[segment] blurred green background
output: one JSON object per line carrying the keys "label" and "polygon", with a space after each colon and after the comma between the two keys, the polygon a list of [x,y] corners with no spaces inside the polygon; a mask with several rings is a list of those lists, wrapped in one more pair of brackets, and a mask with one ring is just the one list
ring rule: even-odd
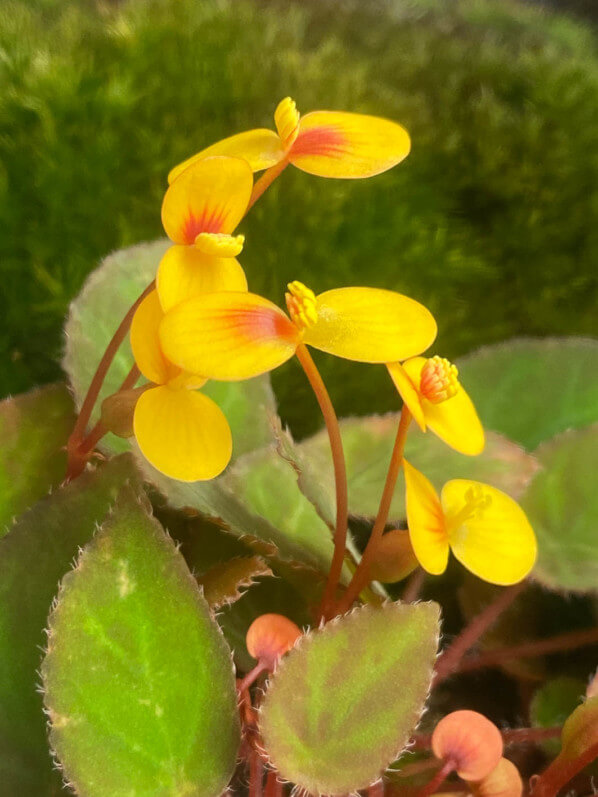
{"label": "blurred green background", "polygon": [[[87,275],[104,255],[119,248],[161,236],[160,207],[167,172],[174,164],[217,139],[254,126],[270,126],[279,99],[291,94],[302,111],[330,108],[373,113],[401,121],[412,134],[413,152],[403,164],[383,176],[361,181],[326,181],[289,168],[241,226],[248,239],[242,258],[252,289],[281,302],[286,281],[299,278],[318,292],[337,285],[364,284],[383,286],[407,293],[428,305],[439,321],[438,352],[453,358],[482,344],[518,335],[596,334],[598,330],[598,60],[596,31],[583,16],[584,3],[570,0],[577,16],[509,0],[269,0],[134,0],[120,3],[53,0],[3,1],[0,8],[0,269],[2,296],[0,395],[14,393],[59,377],[63,316]],[[340,414],[391,409],[398,403],[384,370],[317,357]],[[321,424],[301,373],[291,364],[273,375],[283,415],[298,436]]]}

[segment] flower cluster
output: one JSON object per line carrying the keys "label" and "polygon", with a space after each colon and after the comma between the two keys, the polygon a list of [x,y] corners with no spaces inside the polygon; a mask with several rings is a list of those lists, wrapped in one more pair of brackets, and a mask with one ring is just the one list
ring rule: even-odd
{"label": "flower cluster", "polygon": [[[136,364],[150,385],[139,396],[134,410],[133,429],[139,448],[153,466],[171,478],[188,481],[218,477],[231,459],[233,443],[230,429],[222,410],[198,389],[208,380],[241,381],[274,370],[296,354],[302,359],[306,345],[345,359],[386,366],[402,399],[405,430],[411,417],[423,431],[431,430],[447,444],[465,455],[475,456],[484,449],[484,432],[472,402],[459,382],[456,367],[440,356],[421,356],[436,339],[437,327],[433,316],[421,303],[393,291],[364,287],[343,287],[317,294],[297,280],[287,285],[286,312],[265,298],[249,291],[245,272],[237,259],[246,241],[234,231],[258,197],[289,163],[313,175],[335,178],[365,178],[381,173],[402,161],[410,151],[410,137],[400,125],[384,119],[359,114],[316,111],[301,118],[293,101],[286,97],[275,111],[276,132],[265,129],[251,130],[220,141],[172,169],[162,208],[163,226],[172,243],[159,264],[154,289],[137,308],[131,327],[131,342]],[[534,535],[523,512],[511,498],[491,486],[460,479],[447,482],[439,498],[429,481],[403,458],[400,446],[398,467],[404,463],[410,543],[420,565],[431,574],[445,571],[450,550],[471,571],[492,583],[512,584],[526,577],[537,555]],[[254,186],[253,173],[268,169]]]}

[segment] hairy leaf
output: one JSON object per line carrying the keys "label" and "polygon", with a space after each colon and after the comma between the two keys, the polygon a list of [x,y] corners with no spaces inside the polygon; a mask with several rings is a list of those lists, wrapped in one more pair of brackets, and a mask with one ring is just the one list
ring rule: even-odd
{"label": "hairy leaf", "polygon": [[595,467],[598,448],[598,424],[589,428],[564,433],[539,447],[536,452],[541,467],[521,501],[538,538],[538,559],[534,572],[535,578],[550,588],[581,592],[595,592],[598,586],[598,492],[596,488]]}
{"label": "hairy leaf", "polygon": [[234,767],[239,739],[236,693],[230,652],[181,554],[156,520],[150,516],[147,505],[126,487],[108,519],[83,551],[74,570],[64,578],[50,621],[47,653],[42,665],[45,700],[51,724],[50,740],[68,779],[80,795],[192,795],[214,797],[226,786]]}
{"label": "hairy leaf", "polygon": [[198,582],[203,589],[204,597],[213,610],[233,603],[243,596],[245,590],[255,584],[255,578],[274,575],[271,570],[262,558],[255,556],[235,558],[223,563],[215,565],[199,578]]}
{"label": "hairy leaf", "polygon": [[530,449],[559,433],[571,428],[579,428],[598,421],[598,340],[571,337],[546,339],[516,339],[483,348],[459,361],[459,377],[473,399],[485,427],[500,433]]}
{"label": "hairy leaf", "polygon": [[69,569],[80,548],[90,540],[98,523],[102,522],[123,484],[134,476],[135,470],[129,455],[117,458],[95,471],[82,474],[78,479],[39,501],[33,508],[21,516],[0,543],[0,781],[7,794],[40,796],[47,794],[58,779],[50,760],[41,698],[36,691],[41,650],[45,642],[44,630],[49,610],[60,580]]}
{"label": "hairy leaf", "polygon": [[[479,457],[466,457],[452,450],[431,432],[423,434],[412,424],[406,444],[405,456],[431,480],[438,489],[450,478],[468,478],[484,481],[516,497],[521,494],[536,469],[535,460],[517,445],[496,434],[488,434],[484,452]],[[347,466],[349,489],[349,508],[352,515],[370,517],[376,516],[397,431],[398,415],[391,415],[344,419],[340,423]],[[332,464],[327,436],[324,431],[297,445],[300,456],[328,487],[329,493],[333,494]],[[402,520],[405,516],[405,497],[404,480],[401,472],[390,510],[391,520]]]}
{"label": "hairy leaf", "polygon": [[407,604],[394,603],[375,608],[368,606],[357,609],[320,629],[307,633],[284,659],[270,681],[262,706],[260,725],[266,750],[273,764],[285,778],[310,792],[338,795],[364,788],[374,781],[404,747],[420,718],[430,686],[438,639],[438,605],[431,603]]}
{"label": "hairy leaf", "polygon": [[66,465],[66,453],[64,448],[75,421],[72,400],[65,386],[60,383],[36,389],[28,393],[6,399],[0,403],[0,537],[6,532],[12,519],[18,515],[60,483],[64,477]]}

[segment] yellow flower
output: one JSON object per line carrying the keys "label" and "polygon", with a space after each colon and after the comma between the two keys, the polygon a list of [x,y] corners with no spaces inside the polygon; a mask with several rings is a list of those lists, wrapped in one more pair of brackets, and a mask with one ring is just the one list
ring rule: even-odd
{"label": "yellow flower", "polygon": [[429,480],[403,459],[406,484],[407,517],[411,542],[416,556],[423,569],[437,576],[446,570],[450,550],[467,569],[485,581],[504,586],[514,584],[525,578],[533,568],[537,552],[537,545],[534,533],[524,512],[514,500],[500,490],[480,482],[461,479],[451,480],[445,484],[439,497]]}
{"label": "yellow flower", "polygon": [[207,292],[225,290],[245,291],[248,284],[243,269],[235,258],[243,249],[244,237],[231,235],[246,212],[253,186],[253,174],[247,162],[239,158],[221,157],[209,157],[195,162],[182,172],[166,191],[162,207],[162,221],[166,233],[175,244],[164,255],[159,266],[156,281],[161,306],[165,312],[185,299]]}
{"label": "yellow flower", "polygon": [[437,329],[433,316],[425,307],[414,300],[392,291],[372,288],[352,287],[330,290],[317,296],[300,282],[292,282],[286,297],[290,317],[270,301],[252,293],[220,292],[198,297],[182,303],[166,314],[160,328],[160,342],[167,357],[183,369],[219,380],[242,380],[272,370],[292,357],[301,342],[346,359],[369,363],[383,363],[412,356],[426,349],[435,339]]}
{"label": "yellow flower", "polygon": [[458,381],[458,373],[456,367],[443,358],[436,356],[429,359],[422,357],[413,357],[402,364],[397,362],[387,365],[389,372],[404,402],[423,432],[429,427],[439,437],[450,446],[461,453],[469,455],[477,455],[483,450],[485,442],[484,431],[472,401]]}
{"label": "yellow flower", "polygon": [[159,344],[158,329],[163,316],[156,290],[144,299],[136,312],[131,327],[131,346],[139,370],[154,386],[144,391],[136,403],[133,420],[134,434],[142,454],[156,468],[167,476],[183,481],[204,480],[214,478],[227,466],[232,454],[232,436],[227,420],[218,406],[208,397],[195,390],[206,382],[205,378],[185,372],[171,363],[164,355]]}
{"label": "yellow flower", "polygon": [[353,113],[325,111],[315,111],[301,117],[293,100],[287,97],[279,103],[274,116],[277,133],[268,129],[255,129],[226,138],[207,148],[175,167],[169,174],[169,182],[175,180],[190,164],[208,156],[225,155],[244,158],[256,172],[276,165],[285,159],[303,171],[319,176],[338,178],[362,178],[372,176],[388,170],[404,159],[410,152],[410,139],[406,130],[397,123],[378,117]]}

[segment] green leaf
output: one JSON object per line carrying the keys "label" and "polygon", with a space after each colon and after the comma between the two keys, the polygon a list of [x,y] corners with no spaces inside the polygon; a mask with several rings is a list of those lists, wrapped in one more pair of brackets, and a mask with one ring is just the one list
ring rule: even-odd
{"label": "green leaf", "polygon": [[[586,683],[580,679],[563,676],[546,682],[535,692],[530,705],[530,720],[533,727],[556,727],[562,725],[580,703],[585,695]],[[557,755],[560,749],[560,741],[553,739],[543,741],[542,745],[548,754]]]}
{"label": "green leaf", "polygon": [[274,448],[266,448],[241,457],[220,478],[207,482],[184,483],[170,479],[159,473],[140,457],[139,464],[148,478],[167,499],[171,506],[178,509],[191,509],[215,521],[231,533],[241,538],[249,538],[258,542],[256,552],[275,557],[284,562],[301,565],[317,572],[327,572],[333,551],[332,535],[329,528],[298,487],[296,473],[291,464],[280,457]]}
{"label": "green leaf", "polygon": [[[516,497],[521,494],[536,469],[535,460],[517,445],[496,434],[488,434],[484,452],[476,457],[466,457],[451,449],[431,432],[422,433],[412,423],[407,440],[405,454],[411,463],[426,475],[439,490],[447,480],[454,478],[466,478],[484,481]],[[398,425],[398,414],[345,419],[340,422],[347,467],[350,513],[355,516],[374,517],[377,513]],[[297,446],[300,456],[328,487],[328,491],[333,494],[334,487],[331,458],[326,432],[322,431]],[[405,518],[405,494],[404,479],[401,471],[389,513],[391,520],[397,521]]]}
{"label": "green leaf", "polygon": [[355,791],[371,784],[404,748],[421,716],[430,687],[439,634],[439,607],[432,603],[406,604],[393,603],[376,608],[369,606],[359,608],[322,628],[305,635],[285,657],[271,679],[262,705],[260,726],[266,750],[273,764],[285,778],[309,792],[335,794]]}
{"label": "green leaf", "polygon": [[255,579],[265,576],[273,576],[272,571],[263,559],[257,556],[235,558],[223,563],[215,565],[197,579],[203,590],[204,597],[213,610],[233,603],[243,597],[245,590],[255,584]]}
{"label": "green leaf", "polygon": [[50,759],[41,697],[36,693],[41,649],[45,643],[45,629],[49,610],[60,580],[69,569],[80,548],[91,539],[98,523],[102,522],[122,486],[136,471],[129,455],[115,459],[97,470],[84,473],[76,480],[41,500],[20,517],[0,543],[0,781],[7,794],[37,797],[48,794],[59,781]]}
{"label": "green leaf", "polygon": [[75,422],[72,399],[64,385],[56,384],[36,389],[28,393],[6,399],[0,403],[0,536],[7,532],[10,521],[63,481],[66,467],[66,454],[64,447]]}
{"label": "green leaf", "polygon": [[595,592],[598,585],[598,493],[595,476],[598,447],[598,424],[587,429],[567,432],[539,447],[536,452],[541,468],[520,501],[538,538],[538,558],[533,576],[550,588],[581,592]]}
{"label": "green leaf", "polygon": [[[78,297],[72,302],[65,328],[65,353],[63,365],[71,381],[77,406],[81,405],[98,363],[119,324],[130,307],[155,276],[161,257],[171,243],[166,240],[159,240],[118,251],[106,258],[88,279]],[[238,456],[273,441],[271,421],[276,415],[276,404],[268,375],[237,383],[209,383],[201,390],[216,401],[225,413],[233,432],[234,455]],[[102,400],[117,391],[134,363],[128,336],[115,357],[91,419],[98,420]],[[111,453],[126,451],[130,447],[127,442],[111,434],[104,438],[100,447]]]}
{"label": "green leaf", "polygon": [[230,651],[179,551],[157,521],[150,516],[147,504],[125,487],[108,519],[83,551],[74,570],[65,577],[49,621],[48,648],[42,667],[45,701],[51,724],[50,740],[68,779],[78,793],[97,797],[119,795],[187,795],[217,797],[228,782],[234,768],[240,738],[236,694]]}
{"label": "green leaf", "polygon": [[476,405],[484,426],[502,434],[532,450],[540,443],[569,428],[580,428],[598,421],[598,340],[571,337],[547,339],[517,339],[483,348],[458,362],[460,379]]}

